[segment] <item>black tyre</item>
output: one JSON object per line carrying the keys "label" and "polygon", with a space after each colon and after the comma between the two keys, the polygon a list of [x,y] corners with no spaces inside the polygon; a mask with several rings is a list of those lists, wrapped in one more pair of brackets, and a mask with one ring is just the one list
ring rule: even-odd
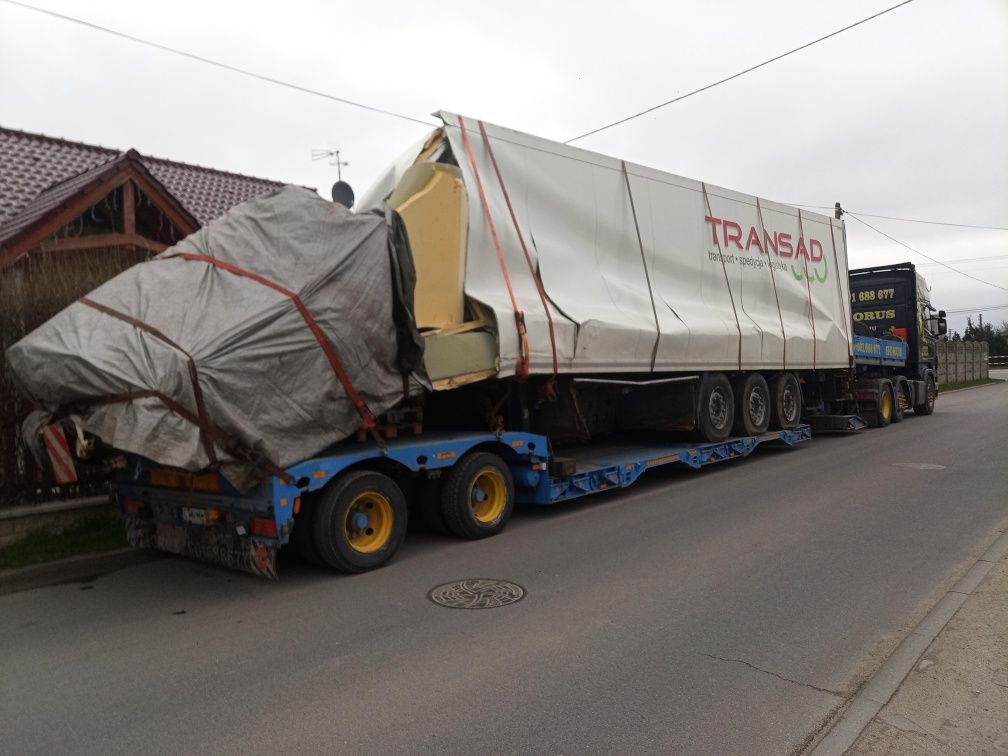
{"label": "black tyre", "polygon": [[512,474],[506,463],[495,454],[484,452],[473,452],[463,457],[444,476],[441,501],[442,518],[449,531],[459,537],[470,539],[484,538],[501,532],[512,515],[514,506],[514,487]]}
{"label": "black tyre", "polygon": [[769,389],[766,381],[760,373],[753,373],[737,377],[732,383],[735,400],[735,412],[732,434],[739,436],[751,436],[763,434],[769,427],[771,408]]}
{"label": "black tyre", "polygon": [[937,395],[937,389],[933,375],[928,375],[925,384],[925,394],[923,402],[913,406],[915,415],[929,415],[933,413]]}
{"label": "black tyre", "polygon": [[324,563],[340,571],[355,573],[373,569],[387,562],[396,552],[404,539],[407,523],[407,503],[399,486],[389,476],[369,471],[356,471],[344,474],[323,490],[317,502],[313,522],[315,547]]}
{"label": "black tyre", "polygon": [[697,427],[694,435],[702,442],[718,442],[727,438],[731,432],[735,412],[734,408],[735,404],[731,383],[723,373],[706,373],[701,380],[699,393]]}
{"label": "black tyre", "polygon": [[773,379],[770,394],[771,400],[770,427],[775,430],[783,430],[792,429],[798,426],[801,418],[802,402],[800,384],[793,373],[783,373]]}
{"label": "black tyre", "polygon": [[321,567],[325,565],[315,545],[314,530],[315,494],[303,496],[299,513],[295,516],[294,527],[291,532],[290,543],[299,557],[310,564]]}
{"label": "black tyre", "polygon": [[442,480],[422,478],[416,482],[414,492],[414,511],[419,520],[428,531],[440,535],[447,535],[449,532],[443,518],[441,501],[442,495]]}
{"label": "black tyre", "polygon": [[892,418],[892,423],[897,423],[902,421],[911,404],[910,385],[905,379],[895,380],[894,387],[895,400]]}

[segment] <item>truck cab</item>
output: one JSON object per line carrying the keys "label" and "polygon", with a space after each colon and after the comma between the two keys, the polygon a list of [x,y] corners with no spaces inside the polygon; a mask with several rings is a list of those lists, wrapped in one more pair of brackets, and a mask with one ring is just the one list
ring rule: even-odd
{"label": "truck cab", "polygon": [[917,414],[931,414],[938,391],[937,353],[936,342],[947,330],[945,311],[936,311],[930,300],[930,287],[911,262],[849,270],[852,319],[856,335],[887,339],[898,339],[908,345],[905,365],[898,367],[866,369],[859,379],[890,378],[903,390],[895,397],[902,409],[912,407]]}

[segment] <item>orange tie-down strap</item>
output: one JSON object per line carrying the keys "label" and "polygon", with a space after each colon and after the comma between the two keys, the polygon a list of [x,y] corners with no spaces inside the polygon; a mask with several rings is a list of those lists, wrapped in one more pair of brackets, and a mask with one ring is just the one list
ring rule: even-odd
{"label": "orange tie-down strap", "polygon": [[[813,369],[816,369],[817,347],[817,343],[813,301],[811,293],[810,280],[808,273],[808,259],[807,255],[803,255],[804,274],[806,282],[809,305],[809,314],[813,337]],[[799,234],[799,243],[803,243],[804,238],[801,208],[798,210]]]}
{"label": "orange tie-down strap", "polygon": [[485,218],[489,227],[500,266],[514,313],[520,346],[519,354],[516,365],[516,379],[520,381],[527,379],[529,372],[529,346],[523,311],[519,308],[504,258],[502,249],[493,220],[480,176],[463,117],[459,116],[459,123],[462,137],[477,185]]}
{"label": "orange tie-down strap", "polygon": [[556,399],[556,386],[558,374],[558,361],[554,322],[548,304],[543,284],[532,260],[514,210],[488,135],[483,121],[477,121],[480,132],[496,175],[531,276],[534,282],[548,322],[549,334],[551,345],[553,376],[546,389],[547,396],[552,399]]}
{"label": "orange tie-down strap", "polygon": [[322,331],[297,294],[269,279],[235,265],[204,255],[188,253],[178,253],[161,259],[171,259],[177,257],[187,260],[203,262],[223,269],[233,274],[248,278],[276,291],[291,299],[319,344],[337,377],[361,418],[363,427],[367,430],[372,430],[377,426],[373,415],[352,384],[328,338]]}
{"label": "orange tie-down strap", "polygon": [[200,386],[195,362],[190,353],[160,331],[139,320],[93,300],[88,297],[81,297],[80,302],[109,316],[122,321],[153,336],[183,354],[187,359],[190,378],[197,410],[198,423],[201,433],[201,438],[211,466],[215,466],[218,462],[213,442],[204,427],[208,422],[202,391]]}

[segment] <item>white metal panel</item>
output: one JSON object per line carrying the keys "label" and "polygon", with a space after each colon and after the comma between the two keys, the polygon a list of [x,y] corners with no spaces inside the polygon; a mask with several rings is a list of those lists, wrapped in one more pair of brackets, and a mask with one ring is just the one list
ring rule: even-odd
{"label": "white metal panel", "polygon": [[[848,366],[851,351],[846,254],[841,224],[829,218],[641,166],[623,164],[616,159],[487,124],[487,130],[522,232],[541,277],[556,321],[561,371],[630,372],[654,370],[823,368]],[[456,115],[441,113],[452,149],[461,168],[470,198],[470,230],[465,293],[493,310],[500,328],[501,376],[513,373],[518,350],[513,313]],[[551,362],[546,319],[476,120],[465,119],[472,151],[520,308],[524,310],[532,351],[532,372],[550,372]]]}
{"label": "white metal panel", "polygon": [[[496,317],[501,358],[500,376],[514,375],[520,347],[514,311],[469,157],[456,117],[445,116],[447,135],[464,178],[469,197],[469,238],[467,255],[465,291],[467,295],[491,309]],[[475,120],[466,121],[469,142],[490,211],[496,233],[518,307],[523,312],[530,346],[532,372],[551,372],[552,365],[548,320],[510,215],[494,169]],[[494,152],[534,268],[539,266],[539,253],[527,217],[528,155],[506,140],[494,140]],[[576,326],[555,309],[551,308],[557,343],[558,358],[562,365],[569,366],[574,358]]]}
{"label": "white metal panel", "polygon": [[715,369],[737,368],[739,336],[722,270],[697,253],[704,245],[702,186],[697,182],[676,179],[638,166],[628,166],[631,176],[631,186],[645,247],[651,267],[653,286],[661,333],[655,369],[676,369],[688,367],[709,367]]}

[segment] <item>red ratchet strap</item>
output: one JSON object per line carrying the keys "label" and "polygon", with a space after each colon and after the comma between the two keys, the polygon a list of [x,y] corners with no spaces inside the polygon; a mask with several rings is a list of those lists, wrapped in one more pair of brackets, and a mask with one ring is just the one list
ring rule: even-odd
{"label": "red ratchet strap", "polygon": [[[809,313],[813,336],[813,369],[816,369],[817,344],[813,303],[811,294],[810,279],[808,273],[808,257],[807,252],[803,257],[804,272],[809,300]],[[798,210],[799,230],[799,246],[803,245],[804,239],[801,210]]]}
{"label": "red ratchet strap", "polygon": [[[734,303],[734,299],[726,267],[724,252],[715,232],[713,236],[717,249],[727,289],[732,307],[738,334],[738,353],[737,358],[739,370],[741,370],[742,360],[742,334],[737,309]],[[710,202],[705,183],[701,182],[702,193],[707,210],[708,216],[713,216]]]}
{"label": "red ratchet strap", "polygon": [[190,354],[179,345],[158,330],[139,320],[94,301],[87,297],[81,297],[80,302],[109,316],[120,320],[155,337],[183,354],[187,357],[190,378],[195,402],[197,407],[198,420],[197,424],[206,453],[212,466],[218,463],[214,445],[205,429],[208,423],[202,392],[198,378],[195,362]]}
{"label": "red ratchet strap", "polygon": [[498,259],[508,292],[514,313],[520,345],[520,352],[516,365],[516,379],[523,382],[529,375],[529,346],[523,312],[518,306],[510,277],[505,262],[501,246],[491,214],[470,142],[463,117],[458,115],[460,128],[464,143],[477,185],[485,217],[490,229]]}
{"label": "red ratchet strap", "polygon": [[[782,331],[782,368],[786,370],[786,351],[787,339],[784,327],[783,320],[776,283],[773,264],[768,265],[770,271],[780,323]],[[769,235],[766,230],[762,214],[760,199],[757,196],[756,201],[757,211],[761,227],[764,243]],[[765,253],[769,264],[771,262],[768,248]]]}
{"label": "red ratchet strap", "polygon": [[234,274],[251,279],[286,296],[293,302],[318,342],[345,391],[359,413],[364,429],[373,430],[376,426],[376,421],[366,404],[356,391],[325,334],[321,330],[297,294],[264,277],[229,263],[208,256],[189,253],[179,253],[171,256],[193,261],[200,261],[223,269]]}
{"label": "red ratchet strap", "polygon": [[556,398],[556,385],[558,373],[558,362],[554,323],[551,313],[546,300],[546,296],[541,279],[533,263],[522,233],[493,150],[491,142],[486,131],[484,123],[480,120],[478,124],[481,135],[497,177],[504,198],[532,278],[536,285],[538,294],[548,321],[549,333],[551,347],[553,376],[547,387],[547,395],[551,398]]}

